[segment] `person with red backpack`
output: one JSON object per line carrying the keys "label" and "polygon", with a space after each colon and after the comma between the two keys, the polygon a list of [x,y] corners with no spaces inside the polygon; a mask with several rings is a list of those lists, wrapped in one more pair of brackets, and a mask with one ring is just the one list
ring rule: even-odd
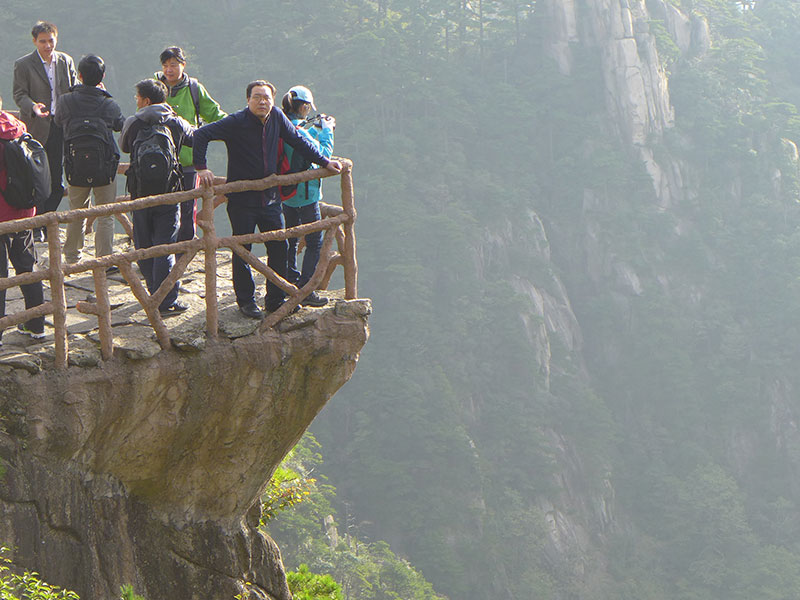
{"label": "person with red backpack", "polygon": [[[331,157],[333,152],[335,121],[333,117],[322,115],[308,120],[311,109],[316,110],[312,93],[307,87],[298,85],[289,89],[282,101],[282,106],[286,115],[301,134],[305,135],[318,151],[327,158]],[[279,187],[286,229],[320,220],[319,202],[322,198],[322,180],[313,180],[297,185]],[[302,288],[311,278],[318,264],[323,236],[321,230],[305,235],[305,249],[301,272],[297,268],[297,252],[298,238],[288,238],[288,255],[287,280]],[[279,150],[279,174],[298,172],[319,167],[306,160],[290,146],[282,144]],[[312,290],[300,304],[318,307],[327,305],[327,299]]]}
{"label": "person with red backpack", "polygon": [[[25,124],[2,110],[2,98],[0,98],[0,222],[36,216],[36,208],[15,208],[7,202],[4,194],[7,189],[9,175],[6,164],[5,151],[7,146],[4,140],[14,140],[26,134],[27,130]],[[17,274],[32,272],[36,261],[32,230],[27,230],[20,232],[0,235],[0,277],[8,277],[8,261],[12,264]],[[43,286],[41,281],[21,286],[26,308],[31,308],[43,304]],[[44,338],[44,317],[36,317],[16,326],[19,331],[36,339]],[[0,316],[5,316],[6,290],[0,291]]]}

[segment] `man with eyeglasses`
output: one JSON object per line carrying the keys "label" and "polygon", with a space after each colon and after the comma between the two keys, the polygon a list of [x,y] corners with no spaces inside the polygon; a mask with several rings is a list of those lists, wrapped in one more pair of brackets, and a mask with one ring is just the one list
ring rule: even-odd
{"label": "man with eyeglasses", "polygon": [[[218,121],[199,128],[194,135],[193,156],[199,182],[204,186],[213,186],[214,174],[207,168],[206,157],[208,143],[213,140],[224,141],[228,153],[227,182],[261,179],[277,172],[278,139],[280,138],[312,163],[340,172],[342,167],[340,162],[326,158],[303,136],[295,128],[281,110],[274,105],[275,87],[264,79],[249,83],[246,90],[247,107]],[[238,235],[253,233],[257,229],[262,232],[284,228],[282,209],[277,187],[264,190],[232,193],[228,195],[227,209],[233,234]],[[259,319],[264,316],[255,300],[255,287],[250,267],[235,253],[232,260],[234,289],[239,310],[248,318]],[[287,270],[288,243],[285,239],[266,243],[269,267],[282,277],[286,278]],[[272,313],[283,304],[285,296],[283,291],[268,279],[266,289],[265,310]]]}

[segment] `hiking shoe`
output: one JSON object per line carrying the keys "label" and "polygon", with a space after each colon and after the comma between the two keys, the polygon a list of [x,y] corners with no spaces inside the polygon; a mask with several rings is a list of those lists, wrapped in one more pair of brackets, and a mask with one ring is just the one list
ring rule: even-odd
{"label": "hiking shoe", "polygon": [[34,339],[42,339],[46,337],[46,335],[43,331],[41,332],[35,332],[31,329],[24,323],[18,323],[17,328],[18,332],[29,336]]}
{"label": "hiking shoe", "polygon": [[110,265],[106,270],[106,274],[110,274],[119,273],[120,269],[117,265]]}
{"label": "hiking shoe", "polygon": [[299,303],[304,306],[319,307],[325,306],[328,302],[328,299],[319,295],[316,291],[312,291]]}
{"label": "hiking shoe", "polygon": [[164,308],[159,308],[159,312],[161,316],[168,316],[172,315],[179,314],[187,310],[189,307],[188,305],[179,301],[175,301],[172,305]]}
{"label": "hiking shoe", "polygon": [[252,319],[263,319],[264,314],[258,307],[254,301],[250,303],[246,304],[239,307],[240,312],[245,316]]}

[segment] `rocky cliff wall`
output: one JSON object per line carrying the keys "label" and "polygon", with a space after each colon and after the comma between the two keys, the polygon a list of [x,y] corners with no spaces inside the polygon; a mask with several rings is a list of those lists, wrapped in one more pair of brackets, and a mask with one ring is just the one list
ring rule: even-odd
{"label": "rocky cliff wall", "polygon": [[34,375],[24,368],[0,366],[0,410],[4,430],[0,435],[0,453],[5,471],[0,486],[0,540],[15,547],[15,563],[38,572],[52,583],[75,590],[85,599],[117,597],[120,585],[128,583],[149,600],[230,598],[248,585],[256,598],[290,598],[277,547],[256,529],[260,515],[258,498],[275,467],[329,399],[350,378],[368,334],[369,301],[337,301],[322,309],[304,309],[267,333],[206,342],[202,350],[190,352],[166,351],[137,361],[121,356],[99,366],[55,372],[46,367]]}
{"label": "rocky cliff wall", "polygon": [[[546,0],[537,8],[546,20],[546,51],[564,75],[573,74],[578,48],[594,50],[602,76],[603,92],[610,131],[645,165],[660,207],[664,210],[686,198],[688,167],[662,150],[657,160],[654,149],[674,123],[674,111],[670,102],[668,74],[660,60],[650,21],[660,19],[684,57],[705,52],[711,47],[707,23],[700,17],[684,14],[669,2],[637,0]],[[489,234],[480,252],[482,257],[493,256],[501,272],[508,273],[516,290],[530,297],[530,313],[519,315],[526,327],[533,367],[546,376],[543,390],[531,390],[531,400],[548,391],[551,373],[565,366],[552,356],[551,345],[555,342],[576,361],[574,375],[591,387],[590,376],[583,364],[583,333],[580,321],[573,312],[569,290],[561,280],[551,258],[548,231],[532,210],[526,219],[521,219]],[[582,455],[574,440],[553,428],[541,430],[556,465],[552,492],[532,499],[545,518],[547,538],[544,550],[550,567],[574,581],[588,582],[605,569],[603,555],[607,534],[619,526],[612,472],[603,477],[588,472],[584,463],[592,458]],[[569,267],[582,271],[593,285],[612,289],[622,305],[643,293],[643,284],[635,268],[614,252],[592,215],[609,213],[608,200],[597,191],[584,189],[583,217],[568,238],[582,249],[569,255]],[[541,267],[535,272],[522,272],[512,261],[501,258],[505,248],[524,246],[522,253]],[[549,234],[560,244],[566,239],[551,230]]]}
{"label": "rocky cliff wall", "polygon": [[684,57],[706,52],[711,45],[707,22],[698,16],[685,14],[669,2],[662,0],[591,0],[581,3],[574,0],[547,0],[542,7],[549,19],[547,52],[557,63],[562,73],[571,74],[574,64],[574,48],[578,46],[597,49],[603,79],[607,110],[616,134],[644,163],[661,206],[665,208],[685,198],[686,191],[687,165],[662,152],[658,159],[653,149],[663,134],[674,125],[674,112],[669,95],[668,75],[659,58],[655,37],[651,31],[650,20],[657,19],[662,21]]}

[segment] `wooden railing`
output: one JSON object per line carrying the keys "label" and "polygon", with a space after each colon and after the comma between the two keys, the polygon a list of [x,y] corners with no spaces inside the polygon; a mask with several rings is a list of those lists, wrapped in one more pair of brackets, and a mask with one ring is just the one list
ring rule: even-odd
{"label": "wooden railing", "polygon": [[[217,250],[227,247],[286,293],[286,302],[263,320],[259,331],[266,331],[287,315],[314,289],[326,289],[336,266],[343,265],[346,299],[355,299],[358,295],[354,204],[351,160],[340,159],[343,165],[341,175],[341,206],[321,204],[322,220],[292,228],[237,236],[217,237],[214,221],[214,209],[225,201],[224,193],[266,189],[278,185],[290,185],[336,175],[331,169],[319,169],[255,180],[240,181],[132,200],[122,196],[117,203],[60,212],[52,212],[28,218],[0,223],[0,235],[41,227],[47,227],[48,269],[0,279],[0,289],[49,280],[52,301],[0,318],[0,331],[35,317],[52,314],[55,331],[55,367],[63,370],[68,364],[67,308],[64,281],[68,275],[92,270],[96,302],[78,302],[76,308],[80,313],[97,316],[102,358],[107,361],[113,354],[113,340],[106,268],[116,265],[144,310],[162,348],[171,348],[170,336],[158,307],[198,252],[204,252],[206,333],[209,338],[216,338],[220,330],[217,292]],[[109,255],[70,264],[63,263],[59,226],[74,221],[121,214],[148,207],[179,203],[196,197],[202,201],[196,220],[203,236],[191,240]],[[323,243],[317,268],[308,283],[300,289],[277,274],[244,245],[304,236],[315,231],[324,231]],[[150,295],[132,267],[134,261],[171,254],[182,254],[167,277],[154,294]],[[337,252],[332,251],[334,240],[337,244]]]}

